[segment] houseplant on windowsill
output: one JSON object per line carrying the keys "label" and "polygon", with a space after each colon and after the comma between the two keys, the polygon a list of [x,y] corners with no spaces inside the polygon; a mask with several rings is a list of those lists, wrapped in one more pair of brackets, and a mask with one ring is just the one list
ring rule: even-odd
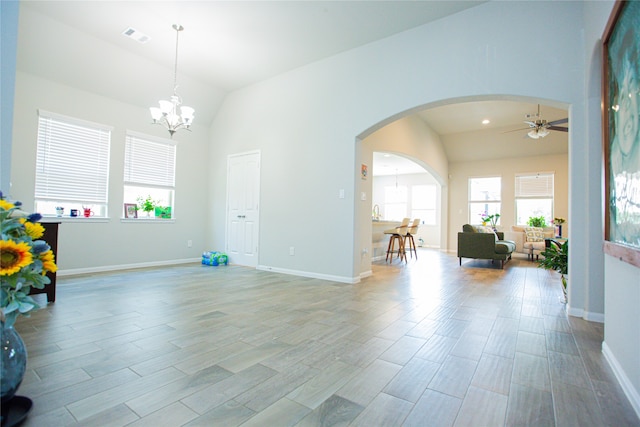
{"label": "houseplant on windowsill", "polygon": [[6,201],[0,192],[0,213],[2,240],[0,244],[0,340],[2,344],[0,349],[2,364],[1,400],[2,406],[9,405],[23,378],[26,366],[27,355],[24,343],[13,327],[18,315],[29,316],[30,312],[40,307],[29,294],[32,288],[42,289],[51,282],[45,273],[57,271],[52,250],[46,242],[40,239],[44,233],[44,227],[39,223],[41,214],[26,214],[20,210],[21,202],[13,203]]}
{"label": "houseplant on windowsill", "polygon": [[527,224],[531,227],[537,227],[542,228],[546,227],[546,220],[544,216],[540,216],[536,217],[530,217],[527,222]]}
{"label": "houseplant on windowsill", "polygon": [[568,241],[566,241],[560,245],[556,244],[553,240],[550,244],[541,254],[544,258],[538,260],[538,266],[542,268],[555,271],[559,273],[561,278],[563,294],[565,304],[567,301],[567,285],[568,265]]}
{"label": "houseplant on windowsill", "polygon": [[155,208],[158,203],[158,201],[153,200],[149,194],[146,198],[146,199],[141,196],[137,198],[137,200],[139,208],[145,212],[147,217],[150,217],[151,211],[152,213],[155,209]]}

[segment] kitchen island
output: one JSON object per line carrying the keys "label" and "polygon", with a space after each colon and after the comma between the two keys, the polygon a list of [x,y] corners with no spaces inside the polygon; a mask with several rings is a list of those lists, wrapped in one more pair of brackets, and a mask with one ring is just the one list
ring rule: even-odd
{"label": "kitchen island", "polygon": [[401,226],[401,221],[372,220],[372,261],[386,258],[386,253],[389,241],[390,235],[384,233],[385,230]]}

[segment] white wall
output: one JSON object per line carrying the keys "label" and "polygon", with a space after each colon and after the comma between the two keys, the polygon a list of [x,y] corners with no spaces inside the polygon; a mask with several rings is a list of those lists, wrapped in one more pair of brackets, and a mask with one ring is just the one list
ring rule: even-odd
{"label": "white wall", "polygon": [[[603,238],[602,165],[603,160],[601,142],[602,129],[600,117],[601,105],[601,39],[614,3],[610,1],[586,2],[585,7],[585,51],[586,63],[585,95],[587,106],[586,114],[592,119],[587,122],[589,143],[584,151],[584,159],[581,166],[576,164],[573,168],[578,169],[579,177],[589,180],[588,188],[592,190],[575,201],[583,205],[574,207],[588,212],[588,232],[597,238],[589,240],[588,257],[584,263],[600,266],[604,264],[604,270],[594,269],[594,281],[604,281],[603,290],[588,288],[585,296],[591,306],[603,300],[605,317],[605,341],[603,345],[604,352],[639,417],[640,417],[640,327],[640,285],[640,269],[603,253]],[[586,169],[589,173],[585,173],[582,168]],[[572,187],[572,199],[574,191]]]}
{"label": "white wall", "polygon": [[[65,220],[60,226],[58,257],[59,274],[63,275],[71,272],[96,271],[119,267],[197,259],[207,247],[205,231],[208,194],[206,181],[201,178],[207,175],[208,142],[206,128],[196,125],[191,133],[183,132],[173,136],[177,142],[176,169],[175,221],[152,223],[123,222],[123,195],[124,143],[126,129],[166,138],[169,133],[161,127],[151,125],[147,110],[49,81],[18,71],[16,78],[12,164],[12,195],[14,199],[22,201],[26,211],[32,211],[34,206],[35,167],[38,109],[45,110],[114,127],[111,138],[111,163],[109,179],[108,221]],[[187,248],[187,240],[193,240],[193,247]]]}
{"label": "white wall", "polygon": [[[464,223],[479,224],[479,218],[469,218],[468,207],[468,178],[473,177],[500,176],[502,180],[502,194],[500,223],[497,227],[499,231],[511,231],[511,226],[516,225],[515,198],[515,174],[542,172],[554,172],[554,216],[568,217],[568,205],[569,201],[568,186],[568,155],[550,155],[549,156],[527,157],[493,160],[487,161],[451,163],[449,170],[450,177],[449,182],[450,219],[449,223],[450,227],[448,233],[450,250],[457,251],[457,233],[461,231]],[[571,226],[570,221],[563,226],[563,237],[569,237]]]}
{"label": "white wall", "polygon": [[[582,15],[582,4],[570,2],[537,3],[533,13],[529,3],[498,3],[490,2],[459,14],[301,68],[229,95],[212,127],[211,183],[224,179],[226,155],[253,149],[262,149],[262,186],[260,264],[276,268],[337,276],[347,280],[357,280],[361,272],[361,247],[370,237],[370,193],[361,201],[359,167],[370,160],[356,142],[356,137],[363,139],[385,124],[393,122],[405,112],[443,102],[485,96],[510,94],[579,105],[570,118],[573,128],[584,127],[583,85],[580,78],[582,67],[582,27],[576,16]],[[212,247],[224,243],[224,184],[212,192]],[[554,46],[554,61],[530,61],[531,57],[547,57],[549,46]],[[296,246],[296,256],[288,256],[288,246]],[[339,190],[345,188],[347,198],[338,199]]]}

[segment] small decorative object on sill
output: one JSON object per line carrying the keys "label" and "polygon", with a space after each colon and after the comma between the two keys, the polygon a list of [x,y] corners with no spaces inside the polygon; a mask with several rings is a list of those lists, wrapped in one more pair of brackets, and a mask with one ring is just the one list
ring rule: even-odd
{"label": "small decorative object on sill", "polygon": [[31,407],[31,403],[29,399],[15,395],[25,373],[27,357],[25,345],[13,326],[19,315],[30,316],[30,311],[40,308],[30,294],[31,288],[42,289],[51,282],[46,272],[55,272],[57,268],[51,248],[45,241],[40,239],[44,234],[44,228],[39,222],[43,216],[37,213],[27,214],[20,210],[21,202],[7,202],[0,191],[0,215],[2,234],[0,245],[0,316],[1,356],[2,360],[1,379],[2,426],[7,425],[10,417],[18,422],[25,417]]}

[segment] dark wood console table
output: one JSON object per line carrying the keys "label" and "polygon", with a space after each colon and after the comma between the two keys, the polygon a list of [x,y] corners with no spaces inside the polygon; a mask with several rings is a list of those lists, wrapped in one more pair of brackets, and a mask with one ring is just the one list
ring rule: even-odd
{"label": "dark wood console table", "polygon": [[[50,246],[53,253],[56,264],[58,264],[57,250],[59,222],[41,222],[41,224],[45,230],[42,239]],[[47,297],[47,302],[55,302],[56,294],[56,272],[47,272],[47,276],[50,280],[50,284],[47,285],[42,289],[31,288],[30,293],[31,295],[36,294],[46,293]]]}

